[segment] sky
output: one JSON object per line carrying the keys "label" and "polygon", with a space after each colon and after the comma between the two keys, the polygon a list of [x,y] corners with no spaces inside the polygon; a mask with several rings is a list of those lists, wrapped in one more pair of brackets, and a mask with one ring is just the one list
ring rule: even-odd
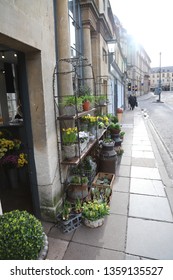
{"label": "sky", "polygon": [[113,12],[119,19],[124,28],[126,29],[128,34],[132,35],[136,41],[142,45],[149,56],[151,60],[150,67],[159,67],[161,61],[161,66],[173,66],[173,1],[171,0],[119,0],[110,0],[111,7]]}

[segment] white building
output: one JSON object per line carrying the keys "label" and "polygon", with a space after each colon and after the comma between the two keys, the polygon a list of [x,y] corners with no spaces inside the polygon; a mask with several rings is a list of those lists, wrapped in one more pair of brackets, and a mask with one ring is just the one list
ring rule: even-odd
{"label": "white building", "polygon": [[159,86],[159,80],[161,80],[161,82],[162,90],[167,91],[173,90],[173,66],[169,66],[165,67],[157,67],[151,68],[150,77],[150,90],[153,91]]}

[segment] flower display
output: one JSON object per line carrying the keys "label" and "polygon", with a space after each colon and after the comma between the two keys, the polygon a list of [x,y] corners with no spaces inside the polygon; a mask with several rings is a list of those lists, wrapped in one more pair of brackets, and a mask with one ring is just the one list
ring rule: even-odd
{"label": "flower display", "polygon": [[62,140],[64,145],[69,145],[74,144],[77,140],[77,127],[72,127],[74,128],[66,128],[68,129],[63,128],[62,131]]}
{"label": "flower display", "polygon": [[97,123],[97,117],[96,116],[92,116],[88,114],[88,115],[82,117],[81,119],[82,121],[87,123],[91,125],[93,124],[93,125]]}
{"label": "flower display", "polygon": [[18,139],[14,139],[13,140],[12,135],[8,134],[10,138],[4,137],[5,136],[3,132],[1,132],[0,137],[0,166],[2,166],[6,168],[20,168],[27,164],[28,164],[27,158],[27,154],[22,152],[22,142]]}
{"label": "flower display", "polygon": [[95,201],[84,202],[83,205],[82,209],[83,209],[82,213],[83,217],[89,219],[87,220],[95,221],[99,219],[104,217],[104,216],[109,214],[109,211],[110,207],[104,202],[99,203],[97,200],[93,200]]}
{"label": "flower display", "polygon": [[28,164],[27,156],[28,155],[24,153],[20,153],[18,157],[18,167],[22,167],[26,164]]}
{"label": "flower display", "polygon": [[19,150],[21,145],[21,141],[17,139],[11,140],[4,138],[0,138],[0,159],[4,156],[9,152],[16,151],[14,150]]}

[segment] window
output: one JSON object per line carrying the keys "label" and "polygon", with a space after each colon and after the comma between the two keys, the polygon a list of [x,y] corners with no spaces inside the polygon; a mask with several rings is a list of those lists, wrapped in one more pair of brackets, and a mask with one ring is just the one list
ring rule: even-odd
{"label": "window", "polygon": [[14,57],[15,52],[8,50],[5,49],[4,52],[6,57],[6,61],[9,61],[7,62],[0,62],[1,71],[0,72],[0,89],[1,87],[0,96],[0,124],[7,124],[11,121],[14,121],[16,113],[17,113],[17,109],[19,101],[18,83],[17,76],[17,62],[18,64],[17,56]]}
{"label": "window", "polygon": [[105,0],[103,0],[103,9],[105,12],[106,8],[106,4]]}
{"label": "window", "polygon": [[69,12],[69,16],[70,34],[71,54],[71,57],[73,57],[81,55],[81,45],[82,47],[81,40],[82,37],[81,32],[81,20],[80,13],[79,0],[69,0],[68,2]]}
{"label": "window", "polygon": [[107,53],[105,49],[104,48],[102,49],[103,55],[103,60],[106,64],[107,62]]}

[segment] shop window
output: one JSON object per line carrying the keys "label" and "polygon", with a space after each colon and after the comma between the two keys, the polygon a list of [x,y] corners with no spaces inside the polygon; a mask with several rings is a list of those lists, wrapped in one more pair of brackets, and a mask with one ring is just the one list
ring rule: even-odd
{"label": "shop window", "polygon": [[13,122],[17,113],[19,101],[19,95],[17,81],[17,55],[14,51],[4,49],[3,54],[3,59],[1,55],[0,60],[0,90],[0,123],[1,125],[8,124],[11,122]]}
{"label": "shop window", "polygon": [[81,23],[80,12],[79,1],[77,0],[69,0],[68,4],[69,10],[69,18],[70,36],[71,53],[71,57],[73,57],[81,55],[81,37],[82,39],[81,32]]}

